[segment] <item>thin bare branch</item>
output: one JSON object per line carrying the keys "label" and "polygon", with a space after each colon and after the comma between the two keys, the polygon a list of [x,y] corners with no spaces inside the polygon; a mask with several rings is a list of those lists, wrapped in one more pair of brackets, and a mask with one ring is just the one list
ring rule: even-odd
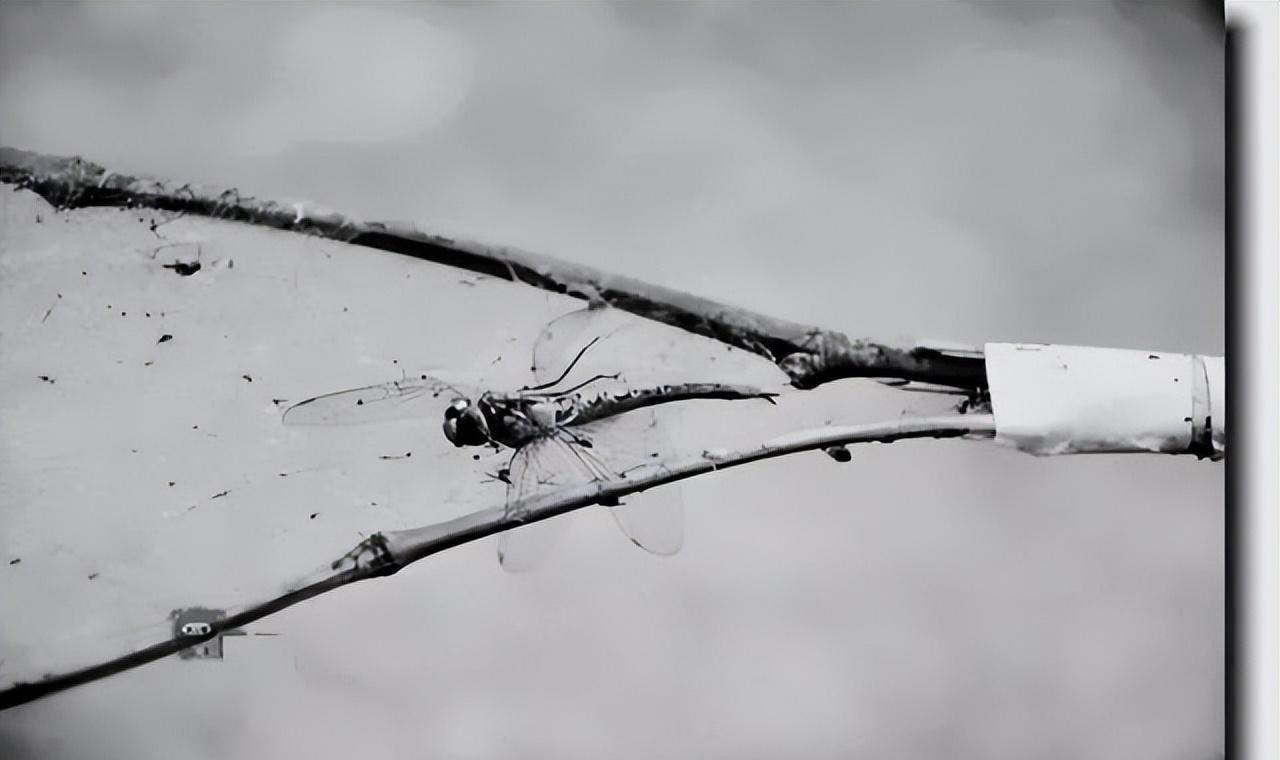
{"label": "thin bare branch", "polygon": [[391,575],[417,561],[450,548],[595,504],[614,505],[627,495],[720,470],[778,457],[856,444],[922,438],[990,438],[996,431],[991,415],[973,415],[913,418],[859,426],[832,426],[773,438],[752,449],[708,452],[673,463],[650,466],[617,480],[592,482],[539,497],[517,505],[515,510],[493,507],[438,524],[415,529],[374,534],[313,578],[305,579],[280,596],[244,608],[212,623],[206,634],[172,638],[109,661],[67,673],[49,675],[37,682],[18,683],[0,692],[0,711],[144,665],[237,629],[313,597],[361,580]]}
{"label": "thin bare branch", "polygon": [[242,196],[237,190],[175,183],[114,173],[84,159],[46,156],[0,146],[0,180],[36,192],[58,208],[95,207],[142,207],[241,222],[299,232],[421,259],[577,297],[602,301],[623,310],[756,353],[776,362],[799,388],[810,388],[837,379],[853,377],[893,378],[974,391],[987,387],[983,357],[923,347],[895,347],[869,339],[853,339],[844,334],[774,318],[589,267],[514,248],[433,234],[406,223],[360,221],[327,209]]}

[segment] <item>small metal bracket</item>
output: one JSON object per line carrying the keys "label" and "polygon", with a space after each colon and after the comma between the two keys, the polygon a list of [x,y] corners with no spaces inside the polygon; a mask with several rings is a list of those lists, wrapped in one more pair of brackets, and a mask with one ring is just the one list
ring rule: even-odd
{"label": "small metal bracket", "polygon": [[[173,636],[176,638],[208,636],[213,630],[213,624],[225,617],[225,610],[195,607],[175,610],[169,614],[173,624]],[[183,659],[223,659],[223,633],[218,633],[212,637],[180,651],[179,656]]]}

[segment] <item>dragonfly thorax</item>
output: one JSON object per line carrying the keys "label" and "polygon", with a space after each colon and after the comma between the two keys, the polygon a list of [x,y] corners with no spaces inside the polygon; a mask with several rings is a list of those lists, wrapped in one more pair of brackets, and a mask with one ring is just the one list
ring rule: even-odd
{"label": "dragonfly thorax", "polygon": [[490,440],[512,448],[518,448],[534,440],[551,434],[558,428],[571,424],[576,417],[581,405],[580,398],[575,394],[563,396],[506,396],[486,395],[477,405],[485,415]]}

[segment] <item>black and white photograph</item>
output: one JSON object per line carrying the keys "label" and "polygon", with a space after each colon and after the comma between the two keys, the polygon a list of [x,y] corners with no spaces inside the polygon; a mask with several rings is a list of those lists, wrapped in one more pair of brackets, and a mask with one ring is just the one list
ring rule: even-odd
{"label": "black and white photograph", "polygon": [[1231,524],[1227,458],[1230,225],[1227,27],[1221,2],[1116,0],[260,2],[83,2],[0,3],[0,756],[6,760],[96,758],[869,758],[1218,760],[1231,750]]}

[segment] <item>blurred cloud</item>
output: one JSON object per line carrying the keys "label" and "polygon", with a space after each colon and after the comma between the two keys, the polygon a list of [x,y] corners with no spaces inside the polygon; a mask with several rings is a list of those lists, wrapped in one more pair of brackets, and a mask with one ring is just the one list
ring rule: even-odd
{"label": "blurred cloud", "polygon": [[[1095,3],[711,3],[264,4],[232,10],[218,3],[11,5],[3,9],[0,141],[32,149],[82,154],[126,170],[232,185],[254,194],[309,199],[365,217],[445,222],[471,235],[582,260],[782,316],[870,335],[944,335],[961,341],[1034,340],[1215,352],[1223,348],[1221,38],[1200,25],[1193,6]],[[1197,301],[1148,294],[1173,292],[1182,276],[1199,282]],[[1057,287],[1028,287],[1025,277]]]}
{"label": "blurred cloud", "polygon": [[374,143],[407,137],[428,129],[455,111],[464,97],[469,83],[469,54],[462,40],[421,20],[373,9],[327,8],[304,17],[288,28],[280,41],[271,49],[255,101],[238,124],[234,119],[226,127],[241,139],[232,151],[250,154],[273,153],[282,145],[312,141],[338,143]]}
{"label": "blurred cloud", "polygon": [[308,144],[382,143],[414,136],[450,116],[464,99],[471,79],[470,50],[461,37],[387,7],[332,4],[317,6],[245,6],[238,15],[211,3],[171,4],[143,3],[83,3],[44,13],[26,5],[5,10],[8,49],[57,18],[59,34],[66,40],[88,44],[24,50],[0,81],[0,94],[7,100],[5,141],[49,150],[116,157],[143,146],[164,159],[178,159],[194,145],[222,160],[255,160]]}

